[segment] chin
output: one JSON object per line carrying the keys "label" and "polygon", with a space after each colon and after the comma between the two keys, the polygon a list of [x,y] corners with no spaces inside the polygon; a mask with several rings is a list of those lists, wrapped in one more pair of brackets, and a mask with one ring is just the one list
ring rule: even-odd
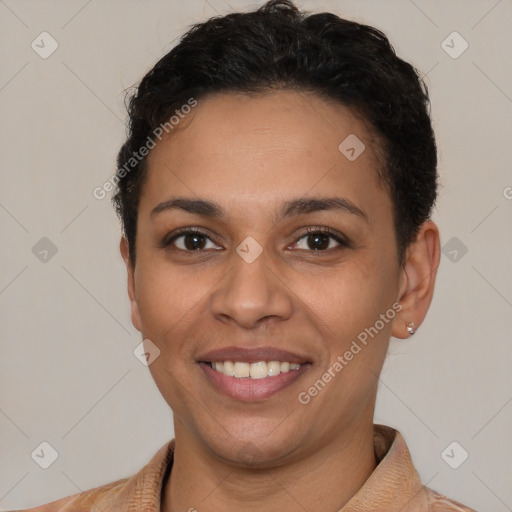
{"label": "chin", "polygon": [[273,426],[274,432],[270,429],[254,429],[255,420],[251,420],[252,426],[245,427],[243,422],[239,423],[236,428],[229,428],[229,434],[220,427],[222,432],[216,429],[215,433],[204,433],[202,437],[204,442],[215,456],[227,463],[241,467],[256,468],[269,468],[280,464],[294,452],[301,443],[292,436],[289,427],[286,432],[279,431],[275,423]]}

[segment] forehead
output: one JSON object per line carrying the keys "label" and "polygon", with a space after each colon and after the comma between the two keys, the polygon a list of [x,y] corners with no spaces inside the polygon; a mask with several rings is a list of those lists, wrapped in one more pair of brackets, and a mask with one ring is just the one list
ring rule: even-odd
{"label": "forehead", "polygon": [[199,100],[194,110],[182,119],[177,127],[151,150],[147,164],[148,172],[141,199],[150,199],[153,203],[165,200],[166,195],[208,196],[217,202],[224,202],[227,210],[231,206],[260,208],[273,202],[299,196],[340,194],[350,196],[362,206],[368,207],[377,201],[386,200],[387,193],[383,189],[378,178],[379,148],[365,121],[341,104],[326,101],[311,93],[291,91],[277,91],[253,96],[230,93],[216,94]]}

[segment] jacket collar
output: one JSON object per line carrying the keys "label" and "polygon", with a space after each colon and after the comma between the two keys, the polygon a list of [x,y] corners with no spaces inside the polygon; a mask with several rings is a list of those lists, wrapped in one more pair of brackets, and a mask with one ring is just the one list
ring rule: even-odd
{"label": "jacket collar", "polygon": [[[426,503],[425,487],[421,484],[421,480],[414,466],[407,446],[401,434],[391,427],[374,424],[374,447],[378,466],[361,488],[339,512],[366,512],[370,510],[388,511],[393,512],[415,510],[424,510],[419,507]],[[129,504],[128,512],[136,512],[142,509],[147,512],[159,512],[162,500],[162,491],[169,477],[172,467],[175,443],[174,439],[162,446],[142,470],[127,480],[119,496],[121,502]]]}

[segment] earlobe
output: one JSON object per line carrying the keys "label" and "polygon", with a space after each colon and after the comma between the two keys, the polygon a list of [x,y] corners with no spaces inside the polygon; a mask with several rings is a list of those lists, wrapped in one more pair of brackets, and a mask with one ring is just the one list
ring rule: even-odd
{"label": "earlobe", "polygon": [[419,328],[426,315],[433,297],[436,275],[440,260],[440,248],[439,231],[435,223],[427,220],[420,228],[415,241],[408,247],[402,273],[398,299],[402,307],[401,311],[393,325],[392,335],[397,338],[405,339],[411,336]]}
{"label": "earlobe", "polygon": [[127,239],[123,236],[120,241],[120,251],[126,266],[127,272],[127,286],[131,310],[131,320],[134,327],[140,332],[142,331],[140,314],[136,298],[135,281],[135,270],[129,255],[129,245]]}

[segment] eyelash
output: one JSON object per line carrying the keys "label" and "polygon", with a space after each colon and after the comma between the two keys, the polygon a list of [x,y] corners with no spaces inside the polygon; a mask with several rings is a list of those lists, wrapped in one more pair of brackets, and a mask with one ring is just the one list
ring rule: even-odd
{"label": "eyelash", "polygon": [[[316,250],[307,249],[306,251],[315,254],[327,253],[330,251],[338,249],[349,248],[350,246],[349,242],[341,235],[327,227],[321,226],[307,227],[298,237],[294,243],[294,244],[303,238],[315,234],[319,234],[326,235],[340,244],[337,247],[328,249]],[[198,228],[182,228],[173,234],[171,238],[168,236],[164,238],[161,244],[161,248],[166,248],[171,245],[174,241],[183,236],[189,234],[197,234],[203,236],[212,242],[217,243],[206,233]],[[177,248],[173,248],[175,250],[190,254],[207,252],[208,250],[203,249],[193,250],[188,250]]]}

